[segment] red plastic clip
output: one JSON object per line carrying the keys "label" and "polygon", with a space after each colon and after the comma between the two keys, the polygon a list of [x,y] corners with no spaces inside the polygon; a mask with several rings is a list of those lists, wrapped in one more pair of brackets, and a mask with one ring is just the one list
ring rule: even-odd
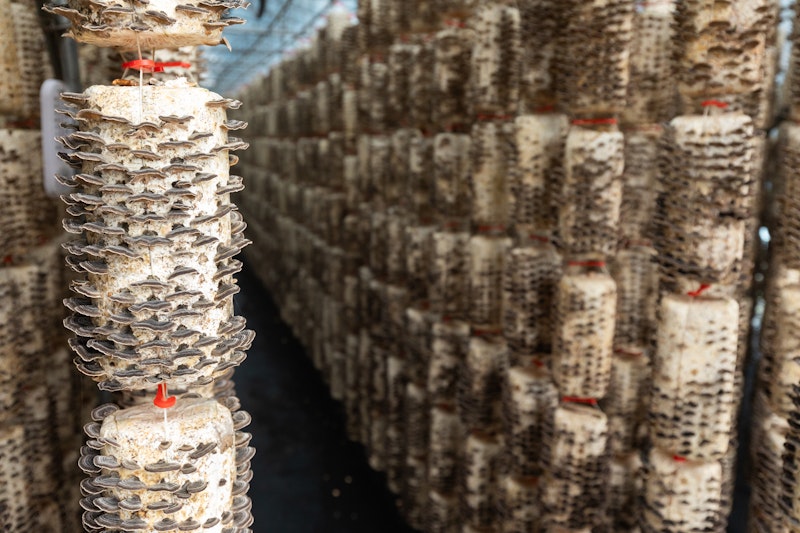
{"label": "red plastic clip", "polygon": [[185,68],[191,68],[191,63],[187,62],[173,61],[175,62],[157,62],[156,65],[157,67],[168,68],[172,67]]}
{"label": "red plastic clip", "polygon": [[712,99],[710,100],[706,100],[702,102],[701,101],[701,106],[704,107],[715,107],[720,109],[724,109],[728,107],[728,104],[724,102],[718,100],[714,100]]}
{"label": "red plastic clip", "polygon": [[563,396],[562,401],[566,403],[576,403],[594,406],[596,407],[598,404],[597,398],[588,398],[568,396]]}
{"label": "red plastic clip", "polygon": [[699,288],[697,290],[688,292],[687,291],[687,295],[694,298],[701,296],[704,292],[710,288],[712,286],[709,284],[701,284]]}
{"label": "red plastic clip", "polygon": [[156,396],[153,402],[155,406],[163,409],[167,409],[173,407],[176,403],[177,399],[178,398],[174,396],[170,397],[167,396],[167,384],[165,383],[158,384]]}
{"label": "red plastic clip", "polygon": [[487,233],[496,231],[503,232],[506,230],[506,227],[502,225],[481,225],[477,227],[478,233]]}
{"label": "red plastic clip", "polygon": [[590,267],[601,268],[606,266],[606,261],[569,261],[568,266]]}
{"label": "red plastic clip", "polygon": [[122,67],[125,69],[132,69],[150,73],[164,72],[164,68],[174,67],[187,68],[191,68],[191,63],[185,62],[158,62],[148,59],[138,59],[122,63]]}

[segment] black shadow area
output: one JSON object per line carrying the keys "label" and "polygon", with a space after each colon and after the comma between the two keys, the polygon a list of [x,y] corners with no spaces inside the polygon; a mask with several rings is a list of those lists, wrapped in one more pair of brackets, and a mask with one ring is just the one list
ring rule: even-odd
{"label": "black shadow area", "polygon": [[252,462],[254,474],[249,494],[253,501],[254,533],[409,533],[413,532],[401,519],[395,507],[395,497],[386,489],[385,477],[368,468],[363,447],[347,440],[342,406],[330,397],[327,388],[300,344],[280,317],[277,307],[258,279],[246,266],[237,277],[242,291],[236,296],[236,313],[246,317],[248,328],[256,331],[256,338],[246,360],[235,372],[236,388],[244,409],[251,413],[254,422],[244,430],[253,433],[252,445],[258,450]]}

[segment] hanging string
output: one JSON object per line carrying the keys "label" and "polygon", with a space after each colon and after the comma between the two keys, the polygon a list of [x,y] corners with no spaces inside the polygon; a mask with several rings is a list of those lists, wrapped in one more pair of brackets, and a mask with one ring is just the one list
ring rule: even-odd
{"label": "hanging string", "polygon": [[[141,124],[143,120],[143,71],[141,68],[139,71],[139,110],[138,123]],[[139,35],[137,31],[136,35],[138,58],[139,61],[143,61]]]}
{"label": "hanging string", "polygon": [[593,406],[597,408],[598,402],[596,398],[581,397],[569,396],[562,396],[561,401],[567,403],[575,403]]}
{"label": "hanging string", "polygon": [[177,401],[176,396],[169,397],[167,391],[167,382],[162,382],[157,387],[156,395],[153,401],[154,405],[163,410],[163,418],[164,440],[166,443],[168,440],[168,419],[167,410],[175,405]]}

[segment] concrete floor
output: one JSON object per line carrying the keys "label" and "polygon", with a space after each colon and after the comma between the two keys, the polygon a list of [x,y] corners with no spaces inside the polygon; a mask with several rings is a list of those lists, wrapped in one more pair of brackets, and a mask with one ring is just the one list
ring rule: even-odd
{"label": "concrete floor", "polygon": [[235,373],[236,387],[244,409],[252,413],[253,421],[247,431],[252,433],[257,452],[252,464],[254,475],[249,494],[253,501],[254,533],[412,533],[397,513],[393,495],[387,490],[384,476],[373,471],[367,465],[363,447],[346,439],[343,411],[339,403],[331,399],[321,378],[286,325],[280,319],[277,308],[256,277],[246,269],[237,276],[242,290],[236,298],[237,313],[247,318],[249,328],[258,333],[247,359]]}

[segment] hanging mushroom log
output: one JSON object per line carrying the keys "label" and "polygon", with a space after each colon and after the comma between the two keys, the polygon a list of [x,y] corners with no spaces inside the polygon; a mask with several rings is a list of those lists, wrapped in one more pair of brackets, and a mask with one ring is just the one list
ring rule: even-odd
{"label": "hanging mushroom log", "polygon": [[506,6],[499,2],[488,2],[477,10],[471,19],[475,37],[475,44],[472,51],[471,60],[469,93],[472,110],[478,114],[508,115],[516,111],[519,94],[522,50],[520,28],[520,10],[516,7]]}
{"label": "hanging mushroom log", "polygon": [[642,531],[648,533],[674,533],[690,531],[720,532],[725,530],[726,518],[721,511],[720,501],[723,495],[723,480],[722,465],[717,461],[686,461],[654,448],[648,455],[644,477],[644,487],[643,518],[640,524]]}
{"label": "hanging mushroom log", "polygon": [[619,228],[619,218],[622,199],[622,177],[624,165],[624,135],[613,125],[588,126],[574,125],[567,135],[565,153],[565,175],[560,200],[559,219],[560,242],[564,255],[571,259],[586,256],[604,260],[616,251]]}
{"label": "hanging mushroom log", "polygon": [[661,268],[662,283],[676,291],[678,279],[688,279],[695,283],[734,284],[743,268],[746,220],[753,215],[755,191],[756,142],[752,120],[744,114],[727,113],[714,116],[693,115],[676,117],[665,131],[662,155],[661,189],[656,216],[656,247]]}
{"label": "hanging mushroom log", "polygon": [[518,238],[535,237],[552,237],[557,224],[560,189],[563,184],[564,149],[568,127],[567,116],[559,114],[539,114],[535,115],[521,115],[515,118],[512,128],[514,132],[506,138],[509,146],[508,163],[508,201],[512,226]]}
{"label": "hanging mushroom log", "polygon": [[564,24],[558,39],[557,58],[558,80],[557,85],[561,92],[560,101],[573,116],[585,117],[595,115],[605,116],[618,114],[625,108],[629,75],[630,45],[633,33],[634,2],[627,0],[567,0],[565,4],[563,15]]}
{"label": "hanging mushroom log", "polygon": [[726,104],[730,110],[741,112],[750,116],[759,128],[768,128],[771,121],[771,105],[774,74],[774,55],[768,51],[775,46],[775,29],[778,23],[778,4],[772,0],[749,0],[727,3],[708,3],[701,0],[677,1],[675,43],[678,90],[684,113],[700,113],[705,102],[712,99]]}
{"label": "hanging mushroom log", "polygon": [[85,276],[72,286],[78,296],[65,301],[74,314],[65,324],[78,336],[71,341],[81,371],[93,377],[104,390],[141,389],[165,380],[175,385],[202,385],[241,362],[252,340],[252,332],[244,330],[244,319],[233,316],[232,296],[239,291],[232,277],[242,266],[234,257],[248,242],[242,235],[244,224],[229,199],[231,193],[242,189],[241,178],[229,175],[229,165],[237,159],[230,152],[247,146],[227,133],[245,124],[225,120],[224,108],[238,105],[205,90],[177,81],[165,87],[92,87],[82,94],[64,95],[78,108],[73,114],[80,127],[63,142],[76,150],[68,158],[81,172],[63,181],[78,191],[65,197],[72,218],[64,222],[67,230],[83,237],[69,244],[69,265]]}
{"label": "hanging mushroom log", "polygon": [[84,427],[89,438],[81,453],[80,466],[90,476],[81,484],[86,496],[82,502],[85,511],[83,519],[85,527],[100,531],[138,530],[159,531],[175,530],[220,532],[229,530],[244,531],[252,524],[251,503],[246,494],[251,476],[250,461],[255,450],[247,445],[251,436],[239,430],[249,423],[249,416],[243,411],[232,412],[214,399],[183,399],[170,410],[168,425],[162,419],[162,410],[152,405],[143,405],[120,410],[111,403],[98,407],[93,413],[93,422]]}
{"label": "hanging mushroom log", "polygon": [[581,272],[582,266],[570,266],[566,271],[557,289],[556,312],[556,322],[553,351],[553,378],[561,394],[570,397],[601,399],[606,395],[610,381],[613,349],[614,323],[616,308],[616,284],[608,274],[603,272]]}
{"label": "hanging mushroom log", "polygon": [[41,136],[40,130],[0,129],[0,189],[3,193],[0,203],[0,226],[3,230],[0,234],[0,249],[4,257],[23,255],[30,251],[52,234],[57,219],[55,203],[46,197],[42,185]]}
{"label": "hanging mushroom log", "polygon": [[[9,12],[4,10],[5,6],[0,3],[0,12],[6,20],[10,19],[13,26],[13,31],[0,37],[4,49],[16,50],[16,70],[10,64],[11,69],[6,79],[0,83],[0,94],[3,102],[0,106],[14,106],[2,111],[11,115],[23,117],[37,117],[40,111],[39,94],[42,83],[47,79],[53,77],[51,62],[46,49],[47,44],[40,20],[37,3],[20,0],[12,0]],[[5,95],[1,93],[4,84],[19,85],[19,93]],[[5,43],[9,39],[14,39],[14,44]]]}
{"label": "hanging mushroom log", "polygon": [[135,0],[127,0],[122,4],[108,0],[71,0],[64,6],[48,6],[48,10],[52,13],[66,17],[71,23],[69,35],[79,41],[97,46],[115,48],[123,50],[150,50],[197,45],[215,45],[225,42],[221,32],[229,25],[243,23],[244,19],[224,16],[226,10],[247,6],[248,2],[241,0],[183,0],[179,3],[174,1],[142,2]]}
{"label": "hanging mushroom log", "polygon": [[559,526],[572,530],[592,527],[603,522],[607,504],[606,489],[608,471],[607,441],[608,437],[608,421],[604,413],[594,406],[570,402],[563,402],[550,413],[544,428],[543,455],[545,475],[540,481],[542,489],[541,498],[544,525],[548,527]]}
{"label": "hanging mushroom log", "polygon": [[735,418],[734,383],[738,336],[738,304],[731,299],[695,298],[690,296],[668,295],[662,300],[656,352],[654,359],[652,394],[650,409],[651,431],[650,436],[654,446],[668,453],[694,460],[721,459],[728,450],[731,429]]}
{"label": "hanging mushroom log", "polygon": [[675,2],[671,0],[659,2],[638,3],[634,14],[632,39],[630,43],[628,97],[627,106],[622,113],[623,122],[633,125],[655,124],[668,120],[676,114],[677,92],[674,84],[664,82],[674,75],[675,45]]}
{"label": "hanging mushroom log", "polygon": [[25,449],[25,431],[23,425],[5,425],[0,428],[0,478],[4,481],[0,486],[0,504],[3,508],[2,524],[9,531],[27,531],[34,526],[34,519],[31,515],[29,504],[30,494],[28,490],[26,461],[19,460],[20,451]]}

